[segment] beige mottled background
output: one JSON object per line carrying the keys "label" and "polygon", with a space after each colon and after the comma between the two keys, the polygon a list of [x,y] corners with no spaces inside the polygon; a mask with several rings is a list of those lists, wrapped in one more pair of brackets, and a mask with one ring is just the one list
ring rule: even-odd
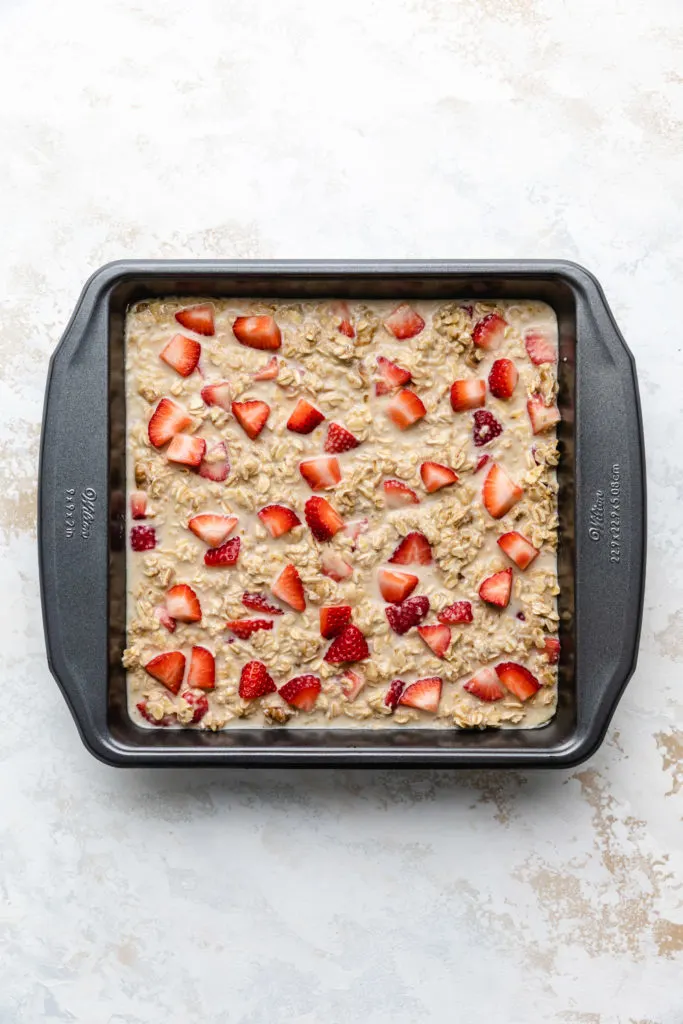
{"label": "beige mottled background", "polygon": [[[223,1024],[409,1024],[419,1021],[483,1024],[680,1024],[683,1020],[683,562],[682,287],[683,277],[683,9],[681,0],[121,0],[0,0],[0,539],[2,672],[0,710],[0,1024]],[[46,365],[86,277],[102,262],[125,256],[336,257],[566,257],[584,263],[598,274],[639,363],[648,447],[650,502],[650,563],[640,665],[598,756],[570,773],[121,773],[88,757],[45,665],[37,585],[34,490]]]}

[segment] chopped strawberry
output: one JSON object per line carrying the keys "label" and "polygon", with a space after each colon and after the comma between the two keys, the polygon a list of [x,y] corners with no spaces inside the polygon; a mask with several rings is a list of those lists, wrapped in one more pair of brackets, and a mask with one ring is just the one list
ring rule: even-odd
{"label": "chopped strawberry", "polygon": [[547,406],[540,394],[532,394],[527,403],[527,409],[531,424],[533,433],[538,434],[547,431],[556,425],[561,419],[559,411],[555,405]]}
{"label": "chopped strawberry", "polygon": [[239,343],[248,347],[261,350],[278,350],[281,346],[282,342],[280,329],[272,316],[266,315],[258,315],[246,317],[237,317],[233,324],[233,332]]}
{"label": "chopped strawberry", "polygon": [[286,702],[300,710],[308,712],[312,710],[321,690],[321,683],[318,677],[311,674],[304,674],[290,680],[279,689],[279,694]]}
{"label": "chopped strawberry", "polygon": [[247,700],[256,699],[276,691],[276,687],[263,662],[253,660],[247,663],[242,668],[238,692],[241,698]]}
{"label": "chopped strawberry", "polygon": [[187,526],[197,537],[211,547],[218,547],[225,541],[238,523],[238,517],[231,515],[207,514],[201,514],[189,519]]}
{"label": "chopped strawberry", "polygon": [[359,673],[352,669],[346,669],[343,673],[343,681],[341,685],[342,692],[347,701],[351,702],[358,696],[365,685],[365,678]]}
{"label": "chopped strawberry", "polygon": [[232,404],[231,397],[231,385],[227,380],[206,384],[201,390],[201,398],[207,406],[216,406],[230,413]]}
{"label": "chopped strawberry", "polygon": [[169,633],[174,633],[176,628],[176,621],[169,615],[165,605],[160,605],[154,608],[154,615],[163,627],[167,629]]}
{"label": "chopped strawberry", "polygon": [[479,379],[461,379],[453,382],[450,391],[450,398],[452,409],[456,412],[464,412],[484,406],[486,394],[486,381]]}
{"label": "chopped strawberry", "polygon": [[484,667],[475,673],[469,681],[464,684],[464,689],[471,694],[486,702],[495,702],[502,699],[506,695],[502,687],[501,687],[495,670],[490,667]]}
{"label": "chopped strawberry", "polygon": [[392,681],[384,697],[384,705],[394,710],[398,703],[401,695],[405,687],[405,683],[400,678]]}
{"label": "chopped strawberry", "polygon": [[400,481],[392,479],[383,482],[383,487],[385,494],[385,503],[387,508],[396,508],[411,504],[419,503],[419,498],[416,492]]}
{"label": "chopped strawberry", "polygon": [[489,462],[491,457],[487,454],[486,454],[479,457],[476,464],[473,472],[476,473],[481,469]]}
{"label": "chopped strawberry", "polygon": [[510,598],[512,583],[512,569],[509,568],[498,572],[487,578],[483,581],[479,589],[479,595],[482,600],[489,604],[502,608],[507,607]]}
{"label": "chopped strawberry", "polygon": [[561,648],[559,639],[554,637],[545,637],[544,644],[545,652],[547,656],[549,664],[557,664],[559,661]]}
{"label": "chopped strawberry", "polygon": [[289,562],[284,568],[271,586],[272,591],[274,595],[297,611],[302,612],[306,609],[306,603],[303,586],[300,576],[295,566]]}
{"label": "chopped strawberry", "polygon": [[147,495],[145,491],[132,491],[130,497],[131,517],[135,520],[144,519],[147,515]]}
{"label": "chopped strawberry", "polygon": [[167,612],[174,619],[178,621],[188,623],[200,621],[202,617],[202,613],[200,603],[194,590],[188,584],[179,584],[172,587],[167,591],[165,599]]}
{"label": "chopped strawberry", "polygon": [[203,438],[182,434],[176,434],[171,440],[166,453],[168,461],[194,468],[199,466],[206,452],[206,442]]}
{"label": "chopped strawberry", "polygon": [[158,720],[152,715],[148,709],[148,702],[143,700],[143,701],[137,703],[136,707],[142,718],[153,726],[162,727],[167,727],[173,724],[175,720],[175,715],[166,715],[161,718],[163,719]]}
{"label": "chopped strawberry", "polygon": [[350,623],[341,634],[334,639],[324,657],[325,661],[329,663],[339,663],[359,661],[369,657],[369,649],[365,638],[359,628]]}
{"label": "chopped strawberry", "polygon": [[326,418],[321,412],[305,399],[300,398],[297,403],[287,422],[286,426],[290,431],[302,434],[309,434]]}
{"label": "chopped strawberry", "polygon": [[201,477],[216,482],[222,482],[226,480],[230,473],[230,463],[228,457],[227,445],[221,440],[209,450],[207,452],[199,466],[198,472]]}
{"label": "chopped strawberry", "polygon": [[402,386],[411,382],[412,378],[411,373],[383,356],[377,356],[377,367],[383,379],[375,384],[375,390],[377,395],[381,395],[386,394]]}
{"label": "chopped strawberry", "polygon": [[500,399],[507,400],[513,395],[519,376],[516,366],[512,360],[506,358],[502,358],[494,361],[493,365],[489,374],[488,382],[491,394]]}
{"label": "chopped strawberry", "polygon": [[523,494],[523,489],[514,483],[500,466],[494,463],[489,470],[485,479],[483,487],[483,502],[487,510],[493,518],[500,519],[519,501]]}
{"label": "chopped strawberry", "polygon": [[204,556],[204,564],[210,567],[221,567],[234,565],[237,561],[240,554],[241,540],[238,536],[227,541],[218,547],[207,550]]}
{"label": "chopped strawberry", "polygon": [[226,628],[241,640],[248,640],[253,633],[263,630],[272,630],[273,626],[273,621],[264,619],[244,619],[226,622]]}
{"label": "chopped strawberry", "polygon": [[273,615],[280,615],[284,614],[283,610],[271,602],[265,594],[256,592],[244,592],[241,599],[243,605],[251,610]]}
{"label": "chopped strawberry", "polygon": [[184,408],[169,398],[162,398],[158,404],[149,422],[148,429],[149,440],[154,447],[161,448],[166,444],[178,433],[192,424],[192,418]]}
{"label": "chopped strawberry", "polygon": [[[360,535],[368,530],[369,522],[367,518],[362,518],[362,519],[345,524],[345,532],[355,541]],[[356,546],[354,543],[354,550]]]}
{"label": "chopped strawberry", "polygon": [[130,535],[131,546],[132,550],[137,552],[151,550],[155,548],[156,544],[156,532],[154,527],[137,525],[131,528]]}
{"label": "chopped strawberry", "polygon": [[338,459],[334,456],[322,456],[300,462],[299,469],[301,474],[312,490],[323,490],[335,487],[341,481],[341,471]]}
{"label": "chopped strawberry", "polygon": [[503,339],[507,323],[502,317],[495,313],[490,313],[477,322],[472,332],[472,337],[475,345],[486,350],[489,350],[497,347]]}
{"label": "chopped strawberry", "polygon": [[164,361],[183,377],[189,376],[197,366],[201,355],[201,347],[200,343],[181,334],[175,334],[160,353],[160,359]]}
{"label": "chopped strawberry", "polygon": [[348,303],[344,301],[339,301],[333,304],[332,313],[340,318],[340,322],[338,328],[339,332],[350,338],[355,338],[355,330],[352,323]]}
{"label": "chopped strawberry", "polygon": [[540,688],[540,683],[525,666],[513,662],[508,662],[497,665],[495,669],[497,675],[505,687],[513,693],[522,703],[537,692]]}
{"label": "chopped strawberry", "polygon": [[429,461],[421,464],[420,469],[421,478],[428,493],[432,493],[438,490],[458,482],[458,476],[452,469],[444,465]]}
{"label": "chopped strawberry", "polygon": [[396,308],[384,322],[387,329],[394,337],[400,340],[405,340],[413,337],[421,333],[425,326],[425,321],[421,316],[406,303],[402,303]]}
{"label": "chopped strawberry", "polygon": [[401,605],[391,605],[384,610],[391,629],[400,635],[405,633],[414,626],[418,625],[428,614],[430,605],[428,596],[410,596]]}
{"label": "chopped strawberry", "polygon": [[339,582],[352,576],[353,572],[353,568],[349,563],[344,560],[338,552],[330,550],[324,550],[321,556],[321,573],[334,581]]}
{"label": "chopped strawberry", "polygon": [[473,622],[472,607],[470,601],[457,601],[445,608],[437,614],[438,621],[445,624],[465,624]]}
{"label": "chopped strawberry", "polygon": [[394,424],[402,430],[407,429],[426,415],[426,409],[419,396],[409,389],[403,389],[389,402],[386,408],[387,414]]}
{"label": "chopped strawberry", "polygon": [[277,379],[279,371],[279,361],[276,356],[272,356],[262,368],[253,374],[253,380],[258,381]]}
{"label": "chopped strawberry", "polygon": [[324,450],[329,453],[338,454],[350,450],[359,446],[361,442],[349,431],[344,427],[334,422],[329,425],[329,426],[324,446]]}
{"label": "chopped strawberry", "polygon": [[419,582],[419,577],[408,573],[386,569],[379,569],[377,576],[379,589],[385,601],[395,604],[399,604],[411,594]]}
{"label": "chopped strawberry", "polygon": [[270,406],[262,401],[252,400],[244,402],[233,402],[231,406],[232,412],[238,422],[250,439],[254,439],[262,432],[270,413]]}
{"label": "chopped strawberry", "polygon": [[264,507],[257,513],[259,518],[270,533],[273,538],[277,538],[287,533],[297,526],[301,525],[301,521],[294,511],[289,508],[279,504],[273,504]]}
{"label": "chopped strawberry", "polygon": [[174,651],[161,653],[150,660],[144,667],[148,674],[161,683],[174,694],[178,694],[184,674],[186,661],[185,656],[180,652]]}
{"label": "chopped strawberry", "polygon": [[548,337],[543,331],[533,329],[527,331],[525,335],[525,345],[527,353],[531,361],[536,365],[555,362],[557,358],[557,353],[555,347]]}
{"label": "chopped strawberry", "polygon": [[437,625],[426,625],[417,627],[417,631],[425,642],[437,657],[443,658],[451,642],[451,631],[448,625],[442,624]]}
{"label": "chopped strawberry", "polygon": [[403,691],[397,703],[402,706],[406,706],[433,713],[437,712],[441,694],[442,682],[441,677],[429,677],[417,681],[407,686]]}
{"label": "chopped strawberry", "polygon": [[306,501],[304,511],[306,521],[314,537],[321,542],[329,541],[335,534],[344,528],[344,522],[342,518],[330,504],[327,500],[319,496],[313,496]]}
{"label": "chopped strawberry", "polygon": [[521,570],[525,570],[538,555],[539,551],[530,541],[517,531],[512,531],[506,533],[499,537],[497,543],[505,553]]}
{"label": "chopped strawberry", "polygon": [[198,304],[178,311],[175,315],[175,319],[185,328],[199,334],[206,336],[210,336],[215,334],[213,307],[208,304]]}
{"label": "chopped strawberry", "polygon": [[188,686],[200,689],[213,689],[215,685],[215,659],[212,653],[202,646],[194,646],[191,650],[189,670],[187,680]]}
{"label": "chopped strawberry", "polygon": [[503,428],[499,421],[487,410],[479,410],[474,413],[473,436],[474,444],[479,447],[492,441],[502,433]]}
{"label": "chopped strawberry", "polygon": [[352,610],[350,606],[346,605],[341,606],[324,606],[320,608],[320,630],[321,636],[327,639],[331,639],[341,634],[350,622]]}
{"label": "chopped strawberry", "polygon": [[209,705],[207,697],[203,694],[194,694],[191,690],[181,694],[181,699],[185,700],[187,704],[194,708],[193,716],[189,724],[198,724],[209,710]]}
{"label": "chopped strawberry", "polygon": [[419,564],[426,565],[432,563],[432,556],[431,547],[426,537],[420,532],[412,531],[403,538],[389,559],[390,563],[407,565],[412,564]]}

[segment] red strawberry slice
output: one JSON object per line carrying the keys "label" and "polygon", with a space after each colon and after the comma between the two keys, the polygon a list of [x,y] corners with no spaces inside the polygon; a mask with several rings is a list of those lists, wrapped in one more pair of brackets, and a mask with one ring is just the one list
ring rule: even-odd
{"label": "red strawberry slice", "polygon": [[403,691],[397,703],[402,706],[407,706],[432,713],[437,712],[441,694],[442,682],[441,677],[429,677],[417,681],[407,686]]}
{"label": "red strawberry slice", "polygon": [[421,316],[406,303],[402,303],[396,308],[384,322],[387,329],[394,337],[400,340],[405,340],[413,337],[421,333],[425,326],[425,321]]}
{"label": "red strawberry slice", "polygon": [[190,724],[198,724],[209,710],[209,705],[207,697],[203,694],[198,695],[190,691],[181,694],[181,699],[185,700],[187,704],[194,708],[194,712]]}
{"label": "red strawberry slice", "polygon": [[222,567],[234,565],[237,561],[240,554],[241,540],[238,536],[227,541],[221,545],[205,552],[204,559],[205,566],[213,567]]}
{"label": "red strawberry slice", "polygon": [[525,570],[538,555],[539,551],[530,541],[517,531],[512,531],[506,533],[499,537],[497,543],[505,553],[521,570]]}
{"label": "red strawberry slice", "polygon": [[421,532],[414,531],[407,534],[401,541],[390,558],[389,562],[402,565],[419,564],[426,565],[432,563],[432,553],[430,545],[425,536]]}
{"label": "red strawberry slice", "polygon": [[234,635],[243,640],[248,640],[254,632],[265,630],[272,630],[273,626],[273,621],[264,619],[244,619],[229,621],[226,624],[226,628],[231,631]]}
{"label": "red strawberry slice", "polygon": [[486,454],[479,457],[479,458],[476,464],[473,472],[476,473],[486,465],[490,460],[490,456]]}
{"label": "red strawberry slice", "polygon": [[338,454],[352,449],[359,446],[361,442],[349,431],[344,427],[334,422],[329,425],[326,439],[324,445],[324,450],[329,453]]}
{"label": "red strawberry slice", "polygon": [[194,646],[191,651],[187,685],[199,689],[213,689],[215,685],[215,659],[212,653],[202,646]]}
{"label": "red strawberry slice", "polygon": [[389,402],[386,408],[387,415],[399,429],[404,430],[416,423],[426,415],[426,408],[419,396],[409,389],[403,389]]}
{"label": "red strawberry slice", "polygon": [[523,495],[523,489],[514,483],[500,466],[494,463],[489,470],[485,479],[482,492],[484,505],[491,516],[496,519],[502,518],[520,499]]}
{"label": "red strawberry slice", "polygon": [[498,677],[505,687],[515,695],[522,703],[537,692],[540,688],[540,683],[525,666],[513,662],[508,662],[497,665],[495,670]]}
{"label": "red strawberry slice", "polygon": [[216,482],[222,482],[226,480],[230,473],[230,463],[228,457],[227,447],[222,440],[208,450],[199,467],[198,472],[201,477]]}
{"label": "red strawberry slice", "polygon": [[206,304],[199,304],[193,306],[187,307],[179,311],[175,315],[175,319],[185,328],[207,337],[215,334],[213,306]]}
{"label": "red strawberry slice", "polygon": [[149,440],[154,447],[161,448],[166,444],[178,433],[191,425],[192,419],[184,408],[169,398],[162,398],[158,404],[149,422],[148,429]]}
{"label": "red strawberry slice", "polygon": [[148,674],[161,683],[174,694],[178,693],[181,685],[185,669],[186,658],[181,652],[164,652],[151,659],[144,667]]}
{"label": "red strawberry slice", "polygon": [[525,345],[527,353],[531,361],[536,365],[540,365],[546,363],[554,363],[557,359],[557,353],[555,347],[544,331],[533,329],[527,331],[525,335]]}
{"label": "red strawberry slice", "polygon": [[450,392],[450,398],[452,409],[456,412],[461,412],[479,408],[485,405],[486,391],[486,381],[479,379],[461,379],[453,382]]}
{"label": "red strawberry slice", "polygon": [[341,471],[338,459],[334,456],[321,456],[300,462],[299,469],[301,474],[312,490],[319,490],[330,489],[336,486],[341,480]]}
{"label": "red strawberry slice", "polygon": [[513,395],[519,376],[516,366],[512,360],[505,358],[494,360],[488,379],[490,393],[499,399],[507,400]]}
{"label": "red strawberry slice", "polygon": [[131,546],[132,550],[138,552],[150,550],[154,549],[156,545],[156,536],[155,527],[136,525],[131,528],[130,536]]}
{"label": "red strawberry slice", "polygon": [[268,315],[258,315],[247,317],[237,317],[233,324],[233,332],[239,343],[245,346],[261,350],[275,350],[280,348],[282,343],[281,331],[273,317]]}
{"label": "red strawberry slice", "polygon": [[449,467],[431,461],[422,463],[420,467],[420,473],[424,486],[428,493],[432,493],[438,490],[456,483],[459,479],[456,473]]}
{"label": "red strawberry slice", "polygon": [[405,683],[400,678],[392,681],[384,697],[384,705],[394,710],[398,703],[401,695],[405,687]]}
{"label": "red strawberry slice", "polygon": [[306,521],[316,539],[321,542],[329,541],[335,534],[344,528],[344,522],[342,518],[325,498],[314,496],[306,500],[304,511]]}
{"label": "red strawberry slice", "polygon": [[280,695],[286,702],[300,710],[307,712],[313,709],[321,689],[321,683],[318,677],[311,674],[305,674],[292,679],[282,686],[278,691]]}
{"label": "red strawberry slice", "polygon": [[238,422],[250,439],[255,439],[263,429],[270,414],[270,406],[262,401],[252,400],[244,402],[233,402],[231,406],[232,412]]}
{"label": "red strawberry slice", "polygon": [[241,599],[244,606],[252,610],[273,615],[280,615],[284,614],[283,610],[271,602],[265,594],[257,592],[244,592]]}
{"label": "red strawberry slice", "polygon": [[561,648],[559,639],[552,637],[545,637],[544,644],[545,652],[547,656],[549,664],[557,664],[559,661]]}
{"label": "red strawberry slice", "polygon": [[164,361],[183,377],[189,376],[197,366],[201,353],[201,347],[200,343],[181,334],[175,334],[160,353],[160,359]]}
{"label": "red strawberry slice", "polygon": [[479,595],[482,600],[489,604],[502,608],[507,607],[510,598],[512,583],[512,569],[508,568],[494,574],[483,581],[479,589]]}
{"label": "red strawberry slice", "polygon": [[287,422],[286,426],[290,431],[302,434],[310,434],[325,418],[321,412],[305,399],[301,398],[297,403]]}
{"label": "red strawberry slice", "polygon": [[385,569],[379,569],[377,576],[379,589],[385,601],[395,604],[399,604],[411,594],[419,582],[419,578],[412,574]]}
{"label": "red strawberry slice", "polygon": [[486,350],[490,350],[497,347],[503,339],[505,330],[507,323],[502,317],[495,313],[489,313],[477,322],[472,332],[472,337],[475,345]]}
{"label": "red strawberry slice", "polygon": [[320,608],[320,630],[321,636],[327,639],[331,639],[341,634],[350,622],[352,609],[347,605],[340,606],[324,606]]}
{"label": "red strawberry slice", "polygon": [[492,441],[502,433],[503,428],[499,421],[487,410],[479,410],[474,413],[473,434],[474,445],[479,447]]}
{"label": "red strawberry slice", "polygon": [[448,625],[442,624],[437,625],[426,625],[417,627],[417,631],[425,642],[437,657],[443,658],[451,642],[451,631]]}
{"label": "red strawberry slice", "polygon": [[227,412],[231,412],[231,384],[227,381],[220,381],[207,384],[201,389],[201,397],[205,404],[209,406],[217,406]]}
{"label": "red strawberry slice", "polygon": [[369,649],[363,633],[354,625],[350,623],[341,634],[334,639],[324,657],[325,661],[329,663],[339,663],[359,661],[369,657]]}
{"label": "red strawberry slice", "polygon": [[247,700],[256,699],[276,691],[276,687],[263,662],[253,660],[245,664],[242,669],[238,691],[241,698]]}
{"label": "red strawberry slice", "polygon": [[375,386],[376,395],[381,395],[386,394],[402,386],[411,382],[412,376],[408,370],[401,367],[383,356],[377,356],[377,367],[383,379],[377,382]]}
{"label": "red strawberry slice", "polygon": [[351,702],[356,699],[362,690],[365,684],[365,678],[359,673],[351,669],[346,669],[343,673],[343,681],[341,685],[342,692],[347,701]]}
{"label": "red strawberry slice", "polygon": [[397,480],[392,479],[383,482],[383,487],[385,494],[385,505],[389,508],[396,508],[412,504],[417,504],[420,500],[415,491],[402,482]]}
{"label": "red strawberry slice", "polygon": [[234,529],[238,522],[238,517],[230,515],[208,514],[199,514],[188,521],[188,529],[209,546],[214,548],[220,546]]}
{"label": "red strawberry slice", "polygon": [[279,371],[279,361],[276,356],[272,356],[264,366],[258,371],[253,374],[253,380],[258,381],[277,379]]}
{"label": "red strawberry slice", "polygon": [[445,608],[437,614],[438,621],[445,624],[465,624],[473,622],[472,606],[469,601],[457,601]]}
{"label": "red strawberry slice", "polygon": [[420,623],[428,614],[430,605],[429,600],[426,596],[410,596],[401,605],[391,605],[384,610],[390,626],[395,632],[401,635]]}
{"label": "red strawberry slice", "polygon": [[495,702],[502,699],[506,695],[502,687],[501,687],[495,670],[490,667],[484,667],[474,674],[470,680],[464,684],[464,689],[471,694],[486,702]]}
{"label": "red strawberry slice", "polygon": [[259,518],[270,533],[273,538],[277,538],[289,532],[296,526],[301,525],[301,521],[294,511],[289,508],[279,504],[272,504],[263,508],[257,513]]}
{"label": "red strawberry slice", "polygon": [[306,609],[306,603],[302,581],[296,567],[290,563],[285,566],[272,585],[271,588],[274,595],[297,611],[302,612]]}
{"label": "red strawberry slice", "polygon": [[333,304],[332,313],[340,318],[340,322],[338,328],[339,332],[350,338],[355,338],[355,330],[352,323],[347,301],[339,301]]}
{"label": "red strawberry slice", "polygon": [[202,613],[200,603],[194,590],[188,584],[179,584],[172,587],[167,591],[165,599],[167,612],[174,619],[178,621],[188,623],[200,621],[202,617]]}
{"label": "red strawberry slice", "polygon": [[160,605],[154,608],[154,615],[163,627],[167,629],[170,633],[174,633],[176,628],[176,621],[169,615],[165,605]]}
{"label": "red strawberry slice", "polygon": [[559,411],[555,405],[547,406],[540,394],[532,394],[527,403],[527,410],[531,422],[532,430],[535,435],[546,431],[554,427],[561,419]]}
{"label": "red strawberry slice", "polygon": [[203,438],[181,434],[176,434],[171,440],[166,453],[168,461],[194,468],[199,466],[206,452],[206,442]]}
{"label": "red strawberry slice", "polygon": [[352,576],[353,572],[353,567],[340,556],[339,552],[327,550],[321,554],[321,570],[322,574],[330,578],[336,582],[340,582]]}
{"label": "red strawberry slice", "polygon": [[143,491],[132,491],[130,497],[131,517],[135,520],[144,519],[147,515],[147,494]]}

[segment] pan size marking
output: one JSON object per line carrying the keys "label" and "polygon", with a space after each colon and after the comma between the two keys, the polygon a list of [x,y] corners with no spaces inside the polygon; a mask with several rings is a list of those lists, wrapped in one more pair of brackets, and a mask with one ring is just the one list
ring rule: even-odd
{"label": "pan size marking", "polygon": [[76,525],[76,513],[75,488],[66,488],[65,493],[64,520],[65,535],[68,540],[73,537]]}
{"label": "pan size marking", "polygon": [[607,489],[596,489],[589,512],[588,535],[591,541],[598,543],[606,537],[609,542],[609,559],[611,563],[619,563],[621,555],[621,472],[619,463],[614,463],[611,468],[611,475]]}

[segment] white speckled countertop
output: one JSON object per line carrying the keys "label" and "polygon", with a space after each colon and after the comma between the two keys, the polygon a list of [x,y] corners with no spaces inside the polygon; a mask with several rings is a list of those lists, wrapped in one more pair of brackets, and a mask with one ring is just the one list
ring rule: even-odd
{"label": "white speckled countertop", "polygon": [[[62,0],[0,0],[0,242],[0,617],[4,668],[0,709],[0,1024],[224,1024],[398,1024],[456,1019],[463,1024],[678,1024],[683,1020],[683,571],[682,352],[679,296],[683,277],[683,7],[678,0],[245,0]],[[650,508],[649,572],[640,663],[598,756],[567,773],[313,772],[121,772],[99,765],[86,753],[45,663],[37,579],[34,494],[46,364],[88,274],[105,260],[130,257],[564,257],[582,262],[598,275],[639,365],[648,453]]]}

